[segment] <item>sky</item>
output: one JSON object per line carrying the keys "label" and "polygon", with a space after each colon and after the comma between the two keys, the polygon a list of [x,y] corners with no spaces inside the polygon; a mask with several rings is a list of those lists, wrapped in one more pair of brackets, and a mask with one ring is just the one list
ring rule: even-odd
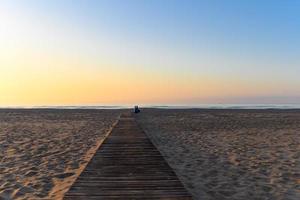
{"label": "sky", "polygon": [[0,0],[0,106],[80,105],[121,105],[125,104],[180,105],[213,104],[217,103],[228,104],[287,104],[300,102],[300,1],[288,0],[253,0],[249,1],[231,0],[194,0],[50,0]]}

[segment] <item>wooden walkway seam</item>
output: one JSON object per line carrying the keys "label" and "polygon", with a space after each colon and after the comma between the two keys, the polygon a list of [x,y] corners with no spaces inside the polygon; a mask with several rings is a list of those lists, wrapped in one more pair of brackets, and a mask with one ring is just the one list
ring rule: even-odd
{"label": "wooden walkway seam", "polygon": [[114,199],[120,199],[124,200],[131,199],[138,199],[191,200],[192,197],[185,188],[172,169],[168,164],[163,157],[144,132],[137,124],[134,118],[131,114],[124,114],[119,119],[117,123],[111,131],[90,161],[65,195],[64,200]]}

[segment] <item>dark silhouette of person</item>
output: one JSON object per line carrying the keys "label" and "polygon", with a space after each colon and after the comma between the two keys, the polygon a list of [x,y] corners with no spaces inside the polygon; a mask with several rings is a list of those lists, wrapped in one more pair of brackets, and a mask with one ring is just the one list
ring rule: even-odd
{"label": "dark silhouette of person", "polygon": [[134,106],[134,113],[139,113],[140,111],[141,110],[137,107],[139,106]]}

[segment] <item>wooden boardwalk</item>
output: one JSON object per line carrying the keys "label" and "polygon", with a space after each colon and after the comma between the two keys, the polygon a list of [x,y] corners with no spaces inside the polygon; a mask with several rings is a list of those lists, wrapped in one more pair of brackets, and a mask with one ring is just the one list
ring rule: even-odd
{"label": "wooden boardwalk", "polygon": [[118,122],[110,134],[105,140],[85,169],[77,179],[65,196],[64,200],[75,200],[79,199],[83,200],[94,199],[120,199],[124,200],[133,199],[142,199],[189,200],[193,198],[186,190],[174,172],[167,163],[162,156],[143,131],[137,124],[134,118],[129,115],[122,115]]}

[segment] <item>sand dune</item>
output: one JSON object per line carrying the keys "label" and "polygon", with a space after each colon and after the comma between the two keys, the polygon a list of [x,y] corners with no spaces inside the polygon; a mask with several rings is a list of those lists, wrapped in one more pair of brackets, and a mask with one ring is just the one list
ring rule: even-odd
{"label": "sand dune", "polygon": [[87,162],[100,142],[116,120],[121,110],[20,110],[0,110],[0,117],[0,199],[60,199],[75,179]]}
{"label": "sand dune", "polygon": [[149,109],[142,112],[139,116],[139,122],[161,151],[187,187],[196,199],[272,199],[293,200],[300,199],[300,111],[244,110],[163,110]]}

